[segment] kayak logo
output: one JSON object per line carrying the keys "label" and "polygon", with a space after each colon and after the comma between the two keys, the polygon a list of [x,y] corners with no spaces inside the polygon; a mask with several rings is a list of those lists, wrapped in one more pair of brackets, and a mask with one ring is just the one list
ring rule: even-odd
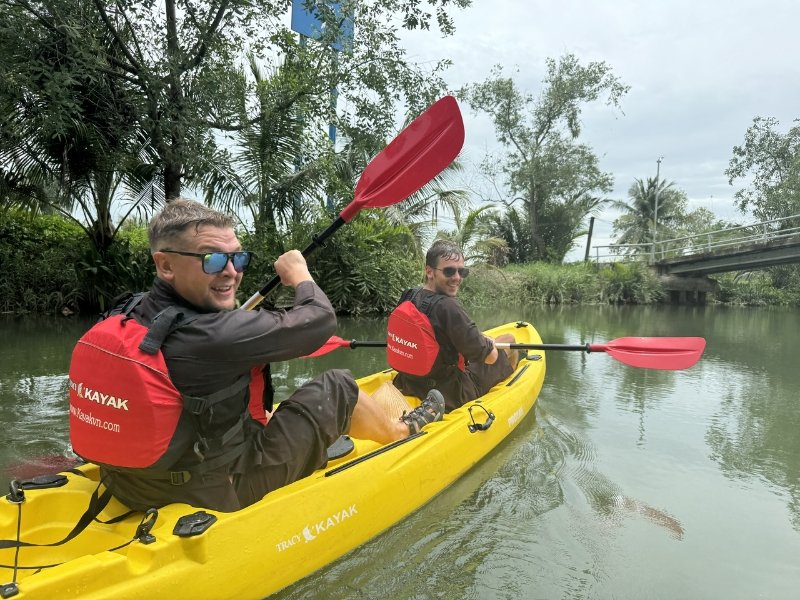
{"label": "kayak logo", "polygon": [[510,429],[517,424],[524,416],[525,414],[522,408],[520,406],[513,414],[509,416],[508,421],[508,425]]}
{"label": "kayak logo", "polygon": [[282,552],[291,548],[302,541],[306,543],[312,542],[320,535],[337,526],[352,517],[358,514],[357,506],[354,504],[349,507],[339,511],[318,522],[312,524],[308,524],[298,533],[293,535],[289,538],[281,541],[276,544],[276,548],[278,552]]}
{"label": "kayak logo", "polygon": [[314,540],[317,536],[310,532],[309,526],[307,526],[303,529],[302,534],[306,542],[309,542]]}
{"label": "kayak logo", "polygon": [[85,386],[82,382],[75,382],[70,379],[69,384],[70,389],[76,393],[77,397],[105,406],[121,410],[128,411],[128,399],[121,398],[95,390]]}
{"label": "kayak logo", "polygon": [[387,334],[389,339],[394,342],[400,345],[414,350],[418,349],[418,344],[414,342],[409,341],[394,334],[393,332],[389,331]]}

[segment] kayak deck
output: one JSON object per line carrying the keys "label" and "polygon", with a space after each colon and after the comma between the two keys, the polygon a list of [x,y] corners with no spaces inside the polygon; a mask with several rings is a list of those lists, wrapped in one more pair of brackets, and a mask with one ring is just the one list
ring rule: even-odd
{"label": "kayak deck", "polygon": [[[94,464],[79,467],[80,474],[67,473],[65,486],[24,491],[24,503],[5,502],[0,508],[0,587],[13,581],[18,584],[18,598],[89,597],[139,598],[146,594],[162,596],[261,598],[293,583],[337,559],[393,525],[453,483],[507,437],[533,407],[544,380],[545,364],[543,352],[532,352],[522,357],[514,373],[483,397],[446,415],[442,421],[430,424],[415,436],[384,446],[368,440],[353,439],[353,450],[307,477],[270,493],[262,500],[233,514],[202,510],[185,504],[173,504],[145,514],[137,512],[116,520],[129,511],[113,497],[94,520],[65,544],[15,547],[7,542],[18,538],[28,544],[52,544],[68,537],[98,493],[99,470]],[[542,343],[531,325],[511,323],[485,332],[493,336],[511,332],[520,343]],[[390,370],[357,380],[360,388],[370,394],[395,375]],[[180,530],[181,517],[196,521]]]}

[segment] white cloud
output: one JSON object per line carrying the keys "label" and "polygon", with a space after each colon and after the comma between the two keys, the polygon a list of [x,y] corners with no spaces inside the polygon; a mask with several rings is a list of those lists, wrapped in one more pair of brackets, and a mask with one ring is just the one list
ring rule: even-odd
{"label": "white cloud", "polygon": [[[800,62],[798,58],[797,26],[800,21],[800,4],[794,0],[665,0],[659,3],[630,0],[560,0],[475,0],[472,7],[455,14],[456,34],[443,40],[430,33],[411,32],[404,37],[411,58],[423,63],[449,57],[454,64],[445,77],[451,89],[487,79],[494,64],[521,71],[513,77],[522,89],[535,94],[540,90],[545,60],[573,52],[582,62],[605,61],[631,90],[621,103],[624,115],[600,104],[584,107],[582,141],[589,144],[601,158],[601,167],[615,176],[614,198],[624,199],[633,180],[655,175],[657,157],[663,156],[660,174],[688,194],[691,208],[706,207],[723,219],[747,219],[734,210],[732,197],[737,189],[729,185],[724,174],[734,146],[743,142],[744,133],[756,115],[778,117],[784,132],[800,114]],[[497,147],[490,121],[462,106],[467,134],[464,152],[467,164],[478,164],[485,153]],[[593,243],[609,243],[614,213],[608,212],[597,219]],[[583,257],[583,246],[572,254]]]}

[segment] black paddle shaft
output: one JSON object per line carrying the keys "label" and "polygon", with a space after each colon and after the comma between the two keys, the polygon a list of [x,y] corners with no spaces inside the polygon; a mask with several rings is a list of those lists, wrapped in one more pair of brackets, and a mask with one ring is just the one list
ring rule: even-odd
{"label": "black paddle shaft", "polygon": [[[322,233],[313,236],[311,243],[302,251],[303,256],[307,257],[323,244],[326,240],[342,226],[347,222],[339,215]],[[280,277],[276,274],[264,287],[259,290],[259,294],[264,297],[280,284]]]}
{"label": "black paddle shaft", "polygon": [[552,350],[575,351],[584,351],[588,353],[592,351],[589,344],[581,345],[553,344],[527,344],[513,343],[505,344],[501,343],[497,345],[501,348],[507,347],[511,349],[528,350]]}

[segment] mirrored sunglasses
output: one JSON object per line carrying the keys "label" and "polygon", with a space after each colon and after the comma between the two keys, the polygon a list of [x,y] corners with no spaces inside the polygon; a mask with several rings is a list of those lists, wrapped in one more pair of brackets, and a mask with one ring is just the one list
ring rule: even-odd
{"label": "mirrored sunglasses", "polygon": [[469,268],[465,267],[455,268],[457,267],[448,266],[450,267],[440,268],[433,267],[434,269],[442,272],[445,277],[452,277],[458,272],[459,276],[463,279],[467,278],[470,272]]}
{"label": "mirrored sunglasses", "polygon": [[207,274],[215,274],[219,273],[225,269],[229,261],[231,261],[236,272],[240,273],[244,271],[250,263],[254,253],[249,251],[242,251],[226,253],[222,252],[197,253],[162,249],[161,252],[178,254],[184,256],[200,257],[203,271]]}

